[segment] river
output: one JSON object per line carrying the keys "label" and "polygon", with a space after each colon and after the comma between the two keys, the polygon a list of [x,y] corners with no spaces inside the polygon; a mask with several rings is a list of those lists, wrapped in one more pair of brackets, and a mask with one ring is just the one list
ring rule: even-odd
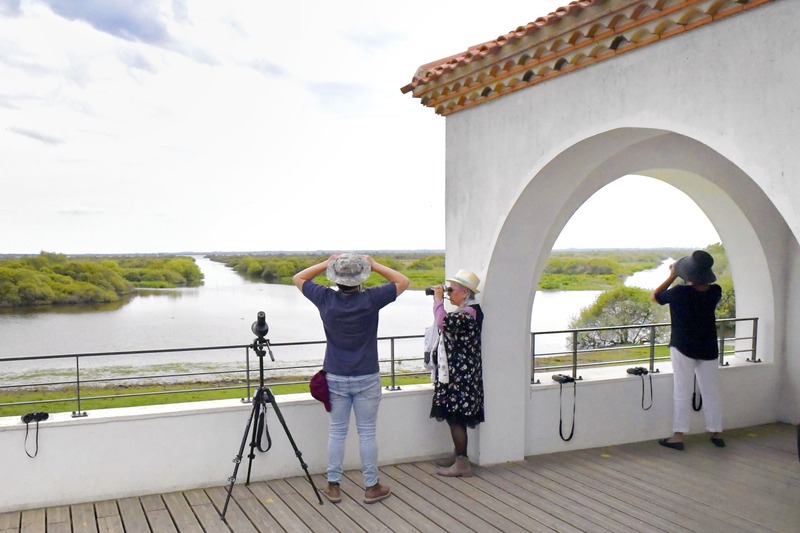
{"label": "river", "polygon": [[[317,309],[293,286],[264,284],[246,280],[224,265],[199,256],[195,260],[206,278],[202,287],[146,291],[121,303],[109,305],[48,307],[21,311],[0,310],[0,359],[23,356],[239,345],[252,343],[254,337],[250,328],[259,311],[264,311],[269,327],[268,339],[274,344],[325,339]],[[572,316],[593,302],[600,291],[538,291],[532,313],[532,331],[564,329]],[[408,291],[381,312],[379,336],[422,334],[432,319],[431,307],[432,299],[419,290]],[[188,355],[166,354],[145,357],[125,356],[124,364],[161,364],[185,361],[209,363],[242,361],[240,353],[194,352]],[[300,348],[275,346],[273,350],[276,360],[286,363],[322,359],[322,346]],[[627,280],[626,284],[651,288],[659,284],[668,272],[668,261],[656,270],[638,273]],[[23,372],[22,364],[14,364],[14,370]]]}

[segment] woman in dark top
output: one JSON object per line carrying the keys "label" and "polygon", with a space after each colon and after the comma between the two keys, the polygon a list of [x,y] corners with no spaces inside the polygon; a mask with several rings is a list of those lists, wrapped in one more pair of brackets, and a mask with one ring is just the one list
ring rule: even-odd
{"label": "woman in dark top", "polygon": [[459,476],[468,477],[472,475],[471,466],[467,453],[467,428],[473,428],[484,420],[484,394],[482,377],[481,336],[483,313],[474,298],[478,291],[479,279],[474,273],[461,269],[454,277],[446,279],[450,284],[450,302],[457,307],[455,311],[447,313],[444,308],[444,289],[441,285],[434,288],[434,316],[436,325],[441,333],[442,342],[435,353],[434,392],[430,417],[447,421],[454,444],[453,454],[437,462],[437,474],[444,476]]}
{"label": "woman in dark top", "polygon": [[[292,281],[318,309],[322,320],[327,342],[323,367],[330,395],[330,426],[328,444],[327,486],[321,492],[330,502],[339,503],[342,499],[339,483],[343,474],[343,462],[351,412],[355,415],[356,426],[359,436],[359,447],[365,486],[364,503],[375,503],[388,497],[391,493],[390,487],[378,483],[377,415],[382,393],[378,357],[377,335],[380,310],[398,297],[409,286],[409,279],[404,275],[376,261],[368,255],[346,253],[332,255],[329,259],[295,274]],[[363,285],[372,271],[387,279],[387,284],[364,289]],[[338,290],[315,283],[313,279],[324,272]]]}
{"label": "woman in dark top", "polygon": [[[670,266],[670,275],[652,294],[652,299],[660,305],[669,304],[671,319],[670,353],[673,369],[674,390],[673,395],[673,436],[657,440],[659,444],[677,450],[684,450],[683,436],[689,429],[691,413],[690,408],[695,375],[703,398],[706,429],[712,433],[711,442],[718,447],[724,447],[726,442],[721,438],[722,426],[722,401],[720,396],[718,380],[718,344],[715,317],[715,309],[721,298],[721,289],[711,268],[714,261],[712,255],[699,249]],[[669,288],[678,277],[683,278],[688,284]]]}

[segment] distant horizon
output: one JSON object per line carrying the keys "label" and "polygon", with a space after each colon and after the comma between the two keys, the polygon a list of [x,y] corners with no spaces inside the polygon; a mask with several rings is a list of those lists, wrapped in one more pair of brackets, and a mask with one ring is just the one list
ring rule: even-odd
{"label": "distant horizon", "polygon": [[[311,255],[330,254],[340,252],[351,252],[369,254],[408,253],[446,253],[446,249],[435,249],[422,248],[418,249],[375,249],[361,250],[339,249],[299,250],[260,250],[238,251],[188,251],[166,252],[132,252],[110,253],[101,252],[81,253],[75,253],[52,251],[41,251],[37,253],[0,253],[0,258],[29,257],[36,257],[43,253],[63,255],[69,257],[119,257],[142,256],[162,256],[166,255],[185,256],[201,255],[205,256],[214,255],[274,255],[278,254],[295,255]],[[550,252],[582,252],[593,251],[604,252],[623,251],[627,252],[634,251],[655,251],[686,250],[703,249],[691,246],[620,247],[595,247],[583,248],[579,247],[565,248],[553,248]],[[716,243],[711,243],[705,246],[710,246]]]}

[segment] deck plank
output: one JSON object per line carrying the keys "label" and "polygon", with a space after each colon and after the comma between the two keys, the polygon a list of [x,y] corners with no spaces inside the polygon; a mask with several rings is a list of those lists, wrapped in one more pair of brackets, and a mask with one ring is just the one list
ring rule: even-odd
{"label": "deck plank", "polygon": [[0,533],[20,533],[22,513],[19,511],[14,511],[12,512],[0,513]]}
{"label": "deck plank", "polygon": [[104,500],[106,501],[96,502],[94,506],[97,519],[98,533],[124,533],[124,529],[116,500]]}
{"label": "deck plank", "polygon": [[337,532],[336,528],[317,511],[318,503],[315,495],[308,495],[309,498],[313,498],[313,505],[306,496],[311,487],[306,488],[301,496],[285,479],[267,481],[267,484],[293,512],[305,526],[317,533]]}
{"label": "deck plank", "polygon": [[45,533],[47,529],[46,519],[47,509],[37,509],[35,510],[27,510],[22,512],[21,525],[21,529],[22,533]]}
{"label": "deck plank", "polygon": [[[637,461],[650,468],[652,475],[659,478],[662,484],[673,487],[678,494],[691,495],[699,502],[709,507],[715,507],[725,512],[739,522],[749,523],[752,531],[757,531],[764,528],[780,531],[782,526],[782,515],[774,515],[781,507],[775,505],[773,501],[759,498],[758,504],[753,506],[743,505],[742,494],[748,493],[748,488],[732,482],[721,482],[718,476],[719,468],[715,469],[708,465],[704,466],[691,456],[691,450],[679,452],[665,448],[652,446],[652,451],[647,455],[632,448],[620,448],[621,456],[630,461]],[[673,467],[680,458],[680,468]],[[677,459],[675,454],[681,454]],[[720,464],[725,464],[721,459]]]}
{"label": "deck plank", "polygon": [[200,489],[196,489],[183,492],[187,501],[205,533],[227,533],[231,531],[227,524],[222,520],[216,508],[204,490]]}
{"label": "deck plank", "polygon": [[[225,522],[231,530],[242,533],[256,533],[258,530],[240,506],[239,501],[233,497],[233,493],[231,493],[227,510],[225,512]],[[213,503],[220,520],[223,520],[220,514],[225,508],[225,502],[228,497],[228,493],[227,488],[219,487],[205,490],[206,494],[211,502]]]}
{"label": "deck plank", "polygon": [[[392,496],[374,505],[364,504],[361,472],[347,471],[341,482],[342,503],[320,505],[305,476],[234,486],[225,523],[219,515],[227,496],[227,486],[14,512],[0,513],[0,533],[136,533],[141,532],[188,533],[217,532],[222,533],[350,531],[391,532],[507,531],[562,532],[718,532],[733,533],[768,532],[787,533],[800,531],[800,507],[797,503],[800,479],[795,426],[777,423],[725,432],[728,446],[719,450],[709,443],[707,434],[688,436],[684,453],[666,449],[652,441],[534,456],[520,462],[475,468],[472,478],[442,478],[430,461],[381,466],[381,482],[392,487]],[[326,485],[324,474],[313,477],[318,487]]]}
{"label": "deck plank", "polygon": [[711,509],[684,495],[678,494],[669,488],[665,488],[656,483],[650,470],[638,468],[635,464],[622,463],[612,455],[613,450],[603,451],[591,450],[584,454],[573,454],[568,458],[559,459],[557,463],[572,462],[581,466],[585,475],[590,475],[627,495],[633,501],[639,501],[655,509],[661,509],[673,519],[677,526],[692,530],[712,531],[724,524],[726,531],[732,533],[748,533],[752,529],[739,526],[726,514],[716,509]]}
{"label": "deck plank", "polygon": [[543,510],[535,506],[533,502],[524,501],[517,497],[517,493],[509,493],[480,479],[480,472],[476,471],[478,477],[465,480],[436,476],[436,466],[432,463],[424,462],[411,465],[399,465],[400,468],[416,468],[430,474],[420,479],[425,483],[430,484],[440,492],[451,493],[455,492],[466,500],[465,504],[481,512],[484,517],[488,513],[482,509],[490,509],[489,513],[493,512],[507,518],[528,531],[543,531],[550,530],[568,533],[575,533],[581,530],[557,518]]}
{"label": "deck plank", "polygon": [[93,503],[86,503],[84,504],[73,505],[70,507],[71,511],[72,529],[73,533],[98,533],[97,520]]}
{"label": "deck plank", "polygon": [[148,495],[140,498],[140,503],[152,531],[167,533],[177,533],[178,531],[166,506],[160,495]]}
{"label": "deck plank", "polygon": [[[392,485],[396,495],[401,498],[409,505],[417,509],[425,510],[425,515],[440,527],[448,531],[479,531],[471,516],[460,506],[395,466],[383,467],[382,470]],[[397,489],[402,486],[403,492]]]}
{"label": "deck plank", "polygon": [[[347,484],[340,485],[342,492],[342,501],[338,504],[331,504],[328,500],[323,497],[324,507],[329,508],[338,509],[352,520],[361,529],[369,532],[390,531],[384,523],[370,511],[366,505],[359,499],[362,498],[362,491],[354,486],[352,490],[346,491]],[[314,476],[315,485],[320,489],[327,486],[327,479],[326,475]],[[373,505],[372,508],[377,507]]]}
{"label": "deck plank", "polygon": [[662,531],[672,533],[693,533],[695,525],[691,524],[684,526],[672,519],[672,514],[663,512],[658,507],[643,501],[635,494],[630,492],[623,486],[616,486],[601,480],[597,480],[590,475],[590,471],[579,465],[566,465],[551,461],[539,466],[538,472],[552,481],[559,482],[563,481],[576,491],[594,500],[604,507],[615,511],[621,516],[628,516],[637,524],[637,528],[643,531]]}
{"label": "deck plank", "polygon": [[150,528],[139,498],[135,497],[131,497],[118,500],[118,505],[124,528],[126,533],[150,533]]}
{"label": "deck plank", "polygon": [[584,507],[558,492],[554,492],[523,475],[524,467],[512,464],[493,469],[493,472],[505,480],[519,486],[521,490],[530,494],[529,499],[540,502],[540,506],[545,506],[558,518],[571,524],[582,531],[601,532],[614,532],[613,525],[585,511]]}
{"label": "deck plank", "polygon": [[[428,517],[425,509],[417,509],[406,503],[403,498],[394,494],[380,503],[364,505],[370,509],[382,505],[390,510],[398,516],[400,521],[405,522],[416,531],[437,533],[446,531],[436,524]],[[363,502],[364,490],[362,485],[363,479],[361,472],[351,471],[344,474],[354,483],[359,483],[356,494],[358,499]],[[396,486],[393,490],[397,490]]]}
{"label": "deck plank", "polygon": [[273,490],[266,482],[258,482],[249,484],[249,489],[281,527],[288,533],[310,533],[311,531],[293,511]]}
{"label": "deck plank", "polygon": [[[353,472],[348,475],[343,476],[340,482],[340,487],[343,494],[343,503],[361,509],[361,512],[368,514],[382,525],[374,530],[377,531],[382,531],[386,530],[401,533],[412,533],[420,531],[404,520],[394,511],[389,507],[381,503],[368,505],[363,503],[364,489],[361,483],[361,474]],[[381,477],[381,483],[387,482],[386,477]],[[394,493],[395,488],[391,487]],[[393,499],[394,495],[388,498]]]}
{"label": "deck plank", "polygon": [[[234,500],[253,526],[261,533],[283,532],[284,530],[280,525],[255,496],[246,486],[241,484],[234,486],[231,498]],[[227,496],[228,490],[228,486],[215,489],[209,489],[209,494],[212,499],[217,505],[218,509],[224,506],[224,500]],[[223,503],[217,503],[217,499],[222,499]],[[214,494],[214,490],[220,491],[220,494]]]}
{"label": "deck plank", "polygon": [[[345,512],[342,508],[342,504],[332,504],[323,498],[323,503],[321,506],[316,498],[316,494],[311,487],[306,478],[296,477],[286,479],[286,482],[300,494],[307,496],[310,505],[337,531],[349,531],[354,532],[369,531]],[[343,502],[347,505],[348,503],[347,499],[343,498]]]}
{"label": "deck plank", "polygon": [[[537,531],[556,530],[556,528],[537,521],[527,514],[509,504],[508,495],[503,492],[499,491],[492,495],[477,489],[470,483],[460,480],[436,475],[436,466],[431,463],[407,463],[396,466],[417,481],[447,497],[472,513],[491,523],[502,531]],[[559,531],[579,531],[576,529],[572,530],[565,524],[561,525],[566,526]]]}
{"label": "deck plank", "polygon": [[203,530],[191,507],[182,493],[178,492],[164,494],[162,497],[165,504],[171,515],[177,529],[182,533],[203,533]]}

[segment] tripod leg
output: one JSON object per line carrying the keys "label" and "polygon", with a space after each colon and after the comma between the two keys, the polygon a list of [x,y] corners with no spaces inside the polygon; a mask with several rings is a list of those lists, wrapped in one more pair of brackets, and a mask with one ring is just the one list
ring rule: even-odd
{"label": "tripod leg", "polygon": [[318,499],[320,506],[323,502],[319,492],[308,470],[308,466],[303,460],[302,453],[298,448],[292,436],[273,394],[269,388],[264,389],[265,398],[272,406],[290,442],[304,472],[308,481],[312,487]]}
{"label": "tripod leg", "polygon": [[[253,423],[257,419],[260,406],[262,402],[261,395],[259,389],[254,397],[252,410],[245,429],[238,453],[235,457],[233,461],[235,465],[232,475],[228,480],[229,485],[223,510],[220,515],[221,519],[224,521],[234,485],[237,478],[238,470],[242,461],[248,434]],[[247,480],[249,484],[250,468],[254,454],[253,448],[255,447],[255,432],[250,444],[250,465],[248,468],[248,476]],[[254,429],[254,433],[257,428],[257,421]]]}

